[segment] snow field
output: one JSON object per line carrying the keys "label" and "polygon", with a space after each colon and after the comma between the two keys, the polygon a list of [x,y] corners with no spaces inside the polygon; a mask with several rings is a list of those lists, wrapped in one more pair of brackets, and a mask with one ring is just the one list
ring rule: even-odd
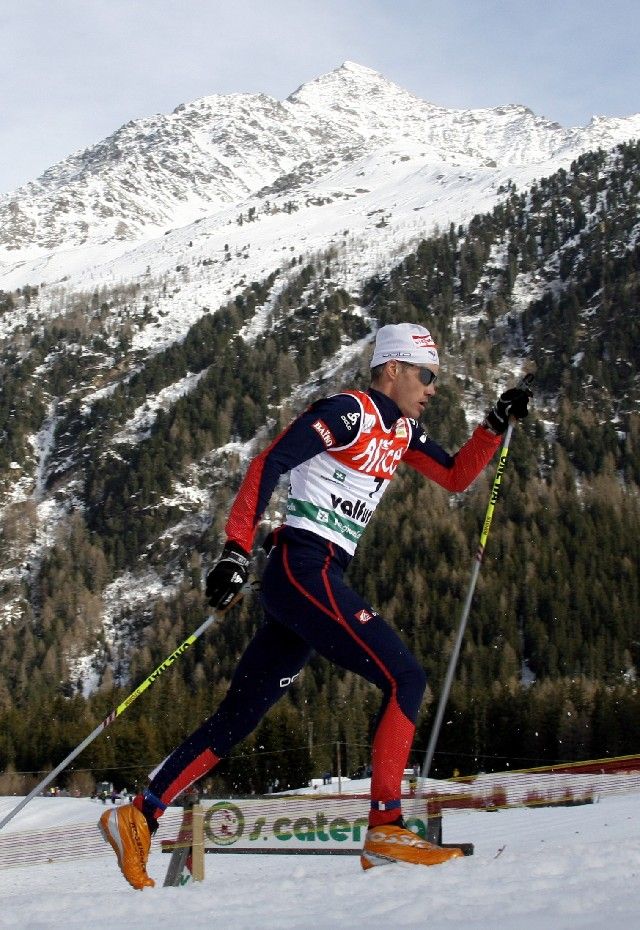
{"label": "snow field", "polygon": [[[355,930],[399,930],[405,928],[496,930],[601,930],[637,926],[640,912],[636,882],[640,873],[639,798],[636,793],[609,798],[587,806],[444,814],[444,842],[474,842],[474,856],[429,869],[399,865],[361,872],[358,856],[312,856],[207,855],[205,882],[178,888],[161,887],[170,857],[153,848],[148,869],[158,887],[136,893],[126,885],[107,846],[103,857],[4,870],[0,877],[0,928],[87,930],[125,930],[175,930],[177,924],[196,930],[220,926],[234,930],[313,928],[327,930],[346,925]],[[86,800],[36,799],[5,830],[39,829],[64,823],[96,821],[103,806]],[[0,814],[16,804],[13,798],[0,799]]]}

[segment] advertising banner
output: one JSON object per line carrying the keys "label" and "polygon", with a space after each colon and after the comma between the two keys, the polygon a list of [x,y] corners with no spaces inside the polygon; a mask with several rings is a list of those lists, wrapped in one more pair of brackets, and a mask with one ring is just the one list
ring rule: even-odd
{"label": "advertising banner", "polygon": [[[360,796],[296,795],[260,798],[204,801],[205,813],[204,830],[206,851],[253,852],[257,853],[280,852],[344,854],[361,852],[368,823],[369,798]],[[410,829],[422,837],[427,837],[427,822],[422,804],[415,804],[415,811],[405,808],[405,820]]]}

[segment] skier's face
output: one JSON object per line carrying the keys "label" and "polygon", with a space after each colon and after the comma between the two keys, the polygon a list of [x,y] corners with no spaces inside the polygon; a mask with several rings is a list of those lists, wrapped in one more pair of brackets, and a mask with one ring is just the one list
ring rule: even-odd
{"label": "skier's face", "polygon": [[[390,365],[391,385],[389,395],[396,403],[404,415],[416,419],[420,418],[429,400],[436,392],[435,378],[439,369],[439,365],[417,366],[393,361]],[[431,381],[426,385],[424,381]]]}

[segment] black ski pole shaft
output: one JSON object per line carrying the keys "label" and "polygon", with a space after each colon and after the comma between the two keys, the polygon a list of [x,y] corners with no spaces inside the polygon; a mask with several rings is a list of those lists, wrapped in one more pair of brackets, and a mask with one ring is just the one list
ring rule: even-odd
{"label": "black ski pole shaft", "polygon": [[0,829],[10,822],[15,816],[22,809],[47,786],[86,748],[108,727],[178,659],[218,618],[217,614],[212,614],[189,636],[127,697],[57,766],[22,799],[0,822]]}
{"label": "black ski pole shaft", "polygon": [[[475,554],[469,583],[462,609],[455,641],[448,665],[426,753],[421,775],[421,790],[424,794],[425,783],[430,771],[445,711],[454,677],[470,611],[472,601],[497,501],[499,496],[502,479],[504,473],[514,426],[510,419],[504,438],[481,533],[478,548]],[[525,375],[518,386],[528,388],[533,379],[533,375]]]}

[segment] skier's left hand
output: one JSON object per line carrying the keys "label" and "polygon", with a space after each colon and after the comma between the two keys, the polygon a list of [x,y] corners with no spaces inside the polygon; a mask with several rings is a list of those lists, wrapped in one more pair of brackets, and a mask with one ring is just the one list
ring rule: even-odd
{"label": "skier's left hand", "polygon": [[506,431],[509,419],[512,417],[517,420],[523,420],[528,414],[528,403],[533,394],[528,388],[516,387],[502,393],[494,406],[487,415],[485,422],[486,426],[499,436]]}

